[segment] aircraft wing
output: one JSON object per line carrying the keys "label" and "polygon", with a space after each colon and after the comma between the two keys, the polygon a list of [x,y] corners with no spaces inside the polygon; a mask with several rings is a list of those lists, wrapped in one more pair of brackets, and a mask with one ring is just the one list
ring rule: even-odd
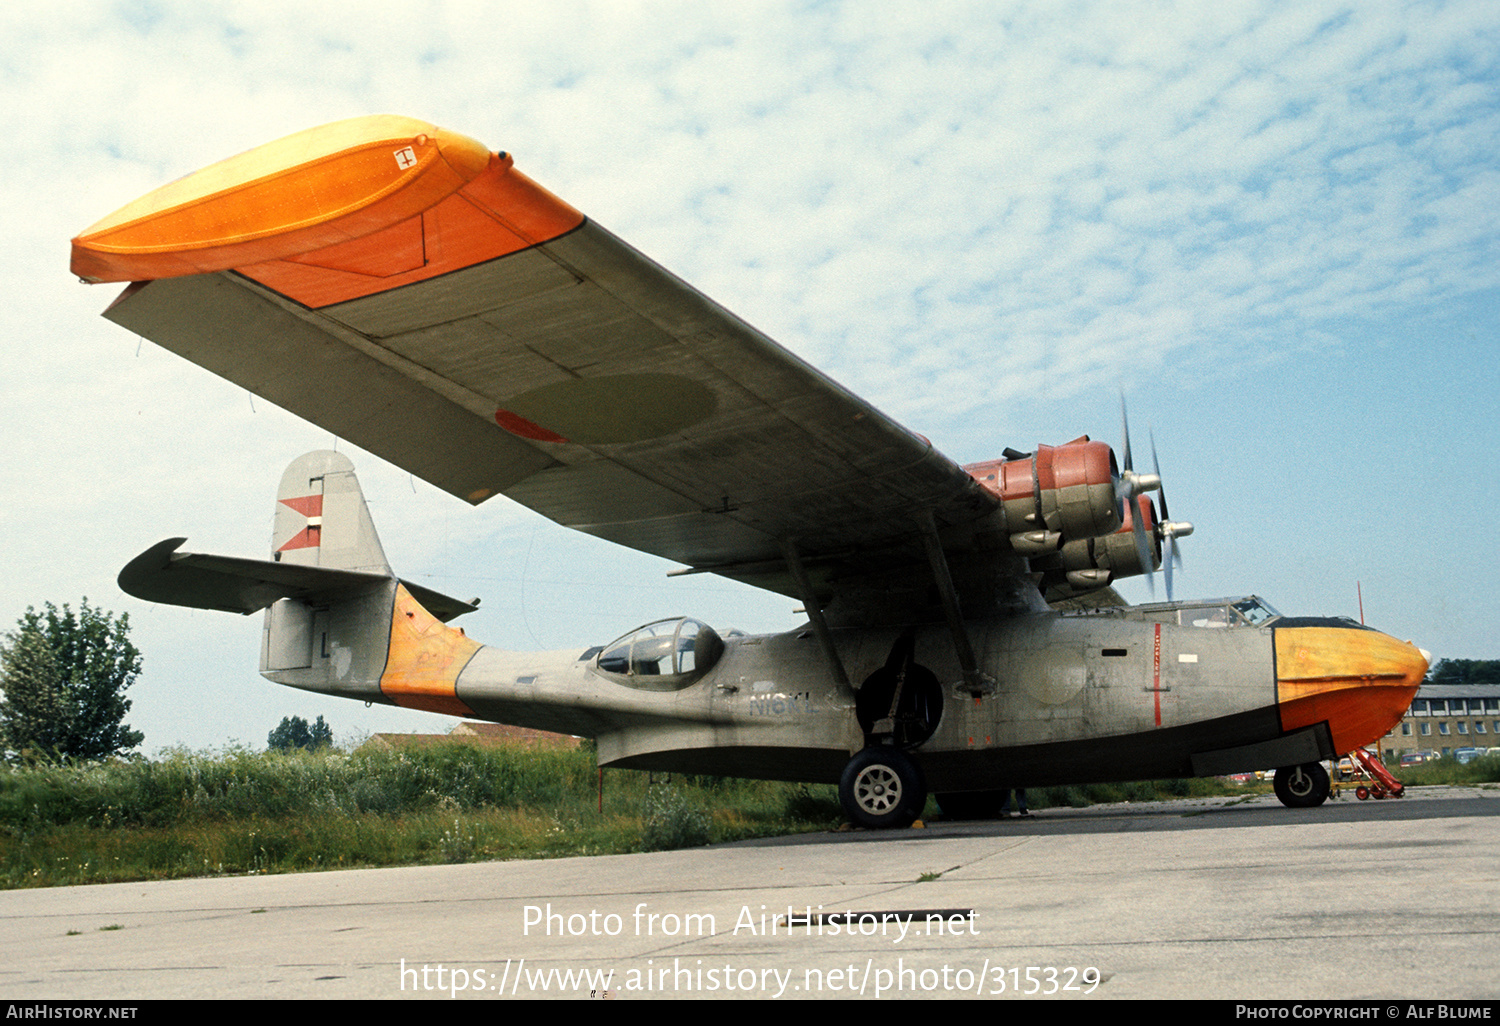
{"label": "aircraft wing", "polygon": [[[793,540],[822,600],[842,599],[846,619],[880,622],[904,566],[923,561],[917,519],[930,513],[947,546],[970,551],[1000,502],[925,439],[901,426],[513,169],[510,157],[410,118],[375,117],[321,127],[242,155],[156,190],[76,237],[72,268],[87,281],[133,281],[104,316],[474,504],[501,493],[564,525],[699,569],[802,598],[787,565],[785,542]],[[1016,579],[1021,565],[1001,542],[999,558]]]}

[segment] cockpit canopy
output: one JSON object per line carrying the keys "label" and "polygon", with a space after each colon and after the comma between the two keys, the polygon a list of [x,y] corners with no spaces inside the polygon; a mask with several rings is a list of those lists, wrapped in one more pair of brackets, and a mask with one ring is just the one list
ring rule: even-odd
{"label": "cockpit canopy", "polygon": [[1133,619],[1185,626],[1215,628],[1270,627],[1274,620],[1279,625],[1285,618],[1267,602],[1256,595],[1238,598],[1146,604],[1127,607],[1110,607],[1096,612]]}
{"label": "cockpit canopy", "polygon": [[686,688],[712,669],[724,652],[724,642],[712,628],[692,618],[673,618],[654,622],[640,627],[606,646],[595,660],[595,669],[604,676],[628,686],[651,691],[672,691]]}

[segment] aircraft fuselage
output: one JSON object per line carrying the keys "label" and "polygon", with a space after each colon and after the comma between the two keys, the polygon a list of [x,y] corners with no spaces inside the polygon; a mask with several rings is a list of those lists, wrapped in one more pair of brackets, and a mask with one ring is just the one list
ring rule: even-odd
{"label": "aircraft fuselage", "polygon": [[[1179,610],[1151,617],[1132,610],[1086,614],[1042,613],[968,625],[982,669],[993,687],[976,694],[965,684],[945,625],[832,631],[839,658],[857,689],[840,686],[811,628],[773,635],[728,637],[707,671],[674,675],[636,661],[610,664],[608,651],[515,653],[476,644],[426,614],[395,584],[391,665],[421,665],[422,673],[373,677],[345,660],[348,672],[339,680],[339,651],[355,648],[333,633],[316,640],[311,667],[262,671],[274,681],[321,691],[597,738],[600,765],[836,783],[847,762],[885,726],[890,742],[910,752],[935,792],[1226,773],[1326,759],[1379,738],[1401,715],[1427,667],[1416,648],[1346,621],[1294,626],[1191,626]],[[1216,606],[1199,607],[1206,624]]]}

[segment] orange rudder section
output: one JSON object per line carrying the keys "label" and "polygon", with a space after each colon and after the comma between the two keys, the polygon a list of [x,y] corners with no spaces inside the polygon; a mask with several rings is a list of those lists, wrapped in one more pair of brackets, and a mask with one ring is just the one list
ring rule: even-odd
{"label": "orange rudder section", "polygon": [[404,586],[397,585],[387,663],[380,681],[381,692],[399,706],[458,716],[474,716],[474,712],[456,695],[456,681],[463,668],[482,646],[435,618],[410,595]]}

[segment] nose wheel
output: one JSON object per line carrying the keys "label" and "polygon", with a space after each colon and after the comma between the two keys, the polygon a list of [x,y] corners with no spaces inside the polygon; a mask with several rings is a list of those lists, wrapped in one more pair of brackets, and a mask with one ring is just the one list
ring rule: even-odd
{"label": "nose wheel", "polygon": [[927,791],[924,777],[914,761],[896,748],[884,745],[871,745],[853,756],[842,773],[839,796],[844,811],[854,825],[871,829],[903,828],[910,825],[921,813],[926,801]]}
{"label": "nose wheel", "polygon": [[1331,787],[1329,775],[1321,763],[1315,762],[1277,769],[1273,780],[1276,797],[1285,805],[1292,808],[1310,808],[1320,806],[1330,795]]}

